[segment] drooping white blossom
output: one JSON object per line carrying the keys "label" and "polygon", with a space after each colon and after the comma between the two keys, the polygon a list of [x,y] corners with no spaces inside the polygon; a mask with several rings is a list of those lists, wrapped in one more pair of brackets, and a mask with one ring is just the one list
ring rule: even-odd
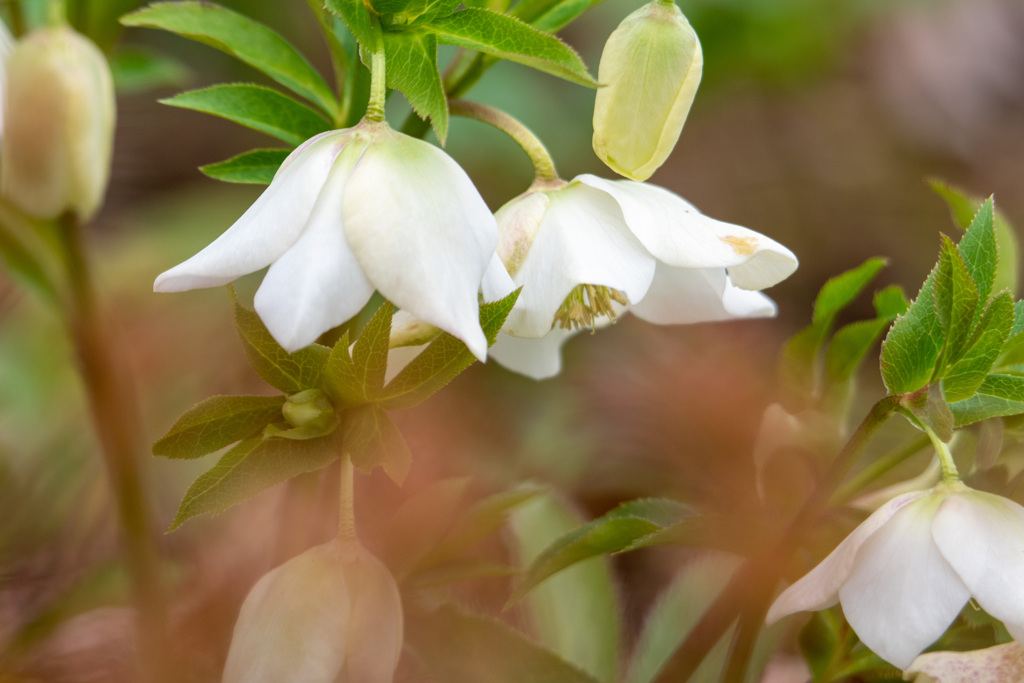
{"label": "drooping white blossom", "polygon": [[674,324],[772,316],[776,310],[774,303],[759,291],[788,277],[797,267],[796,257],[782,245],[750,229],[712,219],[675,194],[657,186],[628,180],[611,181],[583,174],[570,182],[551,187],[538,186],[508,203],[496,213],[500,236],[498,252],[517,286],[524,287],[491,353],[494,359],[513,370],[540,379],[557,373],[560,367],[559,347],[577,329],[598,327],[624,309],[655,324]]}
{"label": "drooping white blossom", "polygon": [[970,489],[959,482],[944,482],[931,489],[898,496],[873,513],[812,571],[784,591],[767,614],[769,624],[793,612],[821,610],[840,602],[848,621],[862,641],[882,658],[905,670],[928,645],[942,635],[970,598],[1004,624],[1017,640],[1024,636],[1024,507],[1003,497]]}
{"label": "drooping white blossom", "polygon": [[467,175],[447,154],[430,144],[392,130],[384,123],[363,122],[352,128],[324,133],[305,142],[285,160],[269,187],[233,226],[197,255],[158,276],[153,289],[168,292],[223,285],[243,275],[270,266],[254,300],[255,309],[275,339],[290,352],[312,343],[320,334],[352,318],[376,291],[410,314],[462,340],[479,359],[486,358],[487,344],[478,319],[478,294],[482,288],[488,300],[511,292],[511,284],[495,255],[497,232],[494,218]]}

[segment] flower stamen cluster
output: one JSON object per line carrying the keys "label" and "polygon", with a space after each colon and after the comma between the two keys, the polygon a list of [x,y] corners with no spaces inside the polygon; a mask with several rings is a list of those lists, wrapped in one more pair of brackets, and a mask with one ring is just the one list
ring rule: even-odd
{"label": "flower stamen cluster", "polygon": [[629,302],[625,295],[617,289],[600,285],[582,284],[573,289],[556,312],[552,326],[568,330],[576,330],[584,328],[595,330],[597,321],[604,317],[613,322],[617,314],[612,302],[627,306]]}

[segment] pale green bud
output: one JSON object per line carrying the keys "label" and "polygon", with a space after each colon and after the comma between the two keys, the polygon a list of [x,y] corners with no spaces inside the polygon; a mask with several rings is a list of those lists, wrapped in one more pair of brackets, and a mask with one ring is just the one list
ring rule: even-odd
{"label": "pale green bud", "polygon": [[282,413],[285,419],[294,429],[296,434],[291,437],[314,438],[331,433],[337,425],[337,416],[334,408],[325,394],[320,389],[308,389],[289,396],[282,409]]}
{"label": "pale green bud", "polygon": [[114,90],[109,66],[101,51],[89,40],[66,26],[38,30],[15,45],[7,64],[7,88],[4,101],[2,150],[0,154],[0,194],[30,215],[42,218],[54,218],[67,211],[75,212],[82,220],[90,218],[101,205],[109,177],[115,116]]}
{"label": "pale green bud", "polygon": [[596,154],[616,173],[635,180],[646,180],[665,161],[675,146],[691,106],[701,78],[703,60],[699,39],[675,3],[656,0],[628,15],[608,39],[600,60],[593,124],[594,128],[593,145]]}
{"label": "pale green bud", "polygon": [[223,675],[223,683],[280,683],[284,681],[300,681],[304,683],[391,683],[403,645],[403,620],[400,595],[393,577],[384,565],[357,543],[334,541],[312,548],[271,571],[259,580],[244,601],[237,620]]}

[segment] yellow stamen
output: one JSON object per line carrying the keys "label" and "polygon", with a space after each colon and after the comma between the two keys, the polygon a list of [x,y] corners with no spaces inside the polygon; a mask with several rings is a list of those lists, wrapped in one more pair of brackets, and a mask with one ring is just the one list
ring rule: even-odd
{"label": "yellow stamen", "polygon": [[610,287],[586,284],[578,286],[572,290],[556,313],[552,326],[556,325],[564,329],[576,329],[587,328],[596,329],[596,321],[602,317],[606,317],[613,322],[616,317],[616,313],[612,301],[624,306],[628,305],[628,300],[622,292]]}

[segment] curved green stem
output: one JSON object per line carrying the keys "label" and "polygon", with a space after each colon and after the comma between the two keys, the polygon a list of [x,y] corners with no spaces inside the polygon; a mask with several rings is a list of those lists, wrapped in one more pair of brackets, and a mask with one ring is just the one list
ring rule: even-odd
{"label": "curved green stem", "polygon": [[919,436],[902,447],[891,452],[877,459],[841,485],[832,497],[830,504],[835,505],[842,505],[857,497],[871,484],[897,466],[929,445],[930,439],[926,436]]}
{"label": "curved green stem", "polygon": [[943,482],[959,481],[960,477],[952,455],[947,444],[940,439],[929,427],[923,426],[939,458],[942,470],[943,478]]}
{"label": "curved green stem", "polygon": [[537,180],[541,182],[555,182],[559,180],[552,158],[543,143],[523,124],[507,113],[490,106],[475,102],[460,100],[451,100],[449,104],[450,112],[454,115],[470,118],[486,123],[504,132],[516,142],[529,157],[534,167]]}

